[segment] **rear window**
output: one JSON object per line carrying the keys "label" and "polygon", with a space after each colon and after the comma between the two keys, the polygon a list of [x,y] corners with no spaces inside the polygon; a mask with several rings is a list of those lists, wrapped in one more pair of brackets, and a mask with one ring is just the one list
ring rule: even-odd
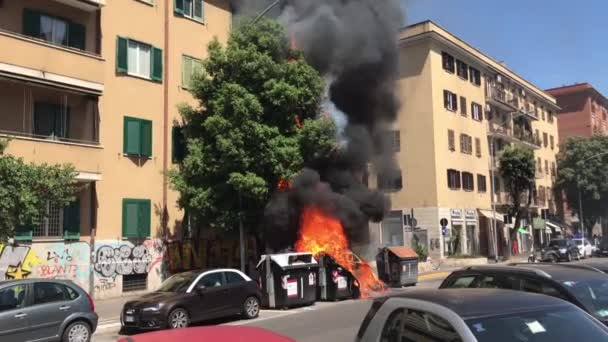
{"label": "rear window", "polygon": [[41,304],[71,300],[68,293],[67,287],[61,284],[56,283],[44,282],[39,283],[35,283],[33,287],[34,287],[34,304]]}
{"label": "rear window", "polygon": [[457,277],[455,279],[451,280],[447,287],[452,288],[467,288],[471,286],[477,276],[478,275],[465,275]]}
{"label": "rear window", "polygon": [[67,297],[69,300],[73,300],[79,297],[79,295],[77,291],[76,291],[72,288],[68,286],[66,286],[65,289],[66,289]]}

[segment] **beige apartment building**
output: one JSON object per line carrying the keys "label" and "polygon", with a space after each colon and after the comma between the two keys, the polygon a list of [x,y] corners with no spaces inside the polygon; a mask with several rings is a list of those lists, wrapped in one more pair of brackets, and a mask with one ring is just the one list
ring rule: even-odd
{"label": "beige apartment building", "polygon": [[35,163],[72,163],[76,169],[78,180],[82,186],[77,203],[67,208],[59,208],[50,203],[42,210],[42,224],[18,232],[14,245],[0,245],[0,279],[27,277],[69,278],[94,293],[97,298],[118,296],[123,293],[155,288],[159,284],[163,270],[164,241],[181,223],[183,215],[176,206],[177,194],[170,189],[165,175],[178,151],[173,128],[180,119],[177,107],[181,102],[196,104],[188,90],[189,78],[205,56],[207,44],[215,37],[226,42],[231,27],[232,15],[227,1],[179,0],[22,0],[18,1],[0,1],[0,137],[13,137],[7,152]]}
{"label": "beige apartment building", "polygon": [[[498,62],[432,22],[427,21],[403,28],[400,38],[400,59],[399,94],[402,99],[402,106],[394,130],[398,164],[402,174],[385,181],[383,175],[378,175],[378,185],[389,192],[392,203],[392,212],[382,223],[371,228],[371,234],[380,245],[411,245],[414,238],[427,249],[432,257],[439,258],[460,255],[495,256],[496,239],[498,235],[498,253],[502,256],[508,236],[504,215],[509,201],[505,184],[499,175],[498,162],[502,150],[508,145],[517,144],[534,150],[537,170],[534,198],[532,206],[533,216],[521,227],[517,242],[521,253],[531,247],[533,233],[537,240],[547,238],[548,226],[554,224],[540,219],[541,209],[555,210],[552,191],[555,174],[558,134],[555,112],[559,109],[554,98]],[[443,218],[447,224],[443,229],[441,224]]]}

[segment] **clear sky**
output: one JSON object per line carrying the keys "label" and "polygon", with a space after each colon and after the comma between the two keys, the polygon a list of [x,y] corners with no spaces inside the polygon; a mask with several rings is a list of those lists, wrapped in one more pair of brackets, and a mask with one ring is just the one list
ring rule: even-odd
{"label": "clear sky", "polygon": [[411,0],[401,0],[406,14],[406,24],[411,24],[430,19],[475,47],[497,60],[505,62],[509,68],[543,89],[581,82],[589,82],[608,98],[608,0]]}

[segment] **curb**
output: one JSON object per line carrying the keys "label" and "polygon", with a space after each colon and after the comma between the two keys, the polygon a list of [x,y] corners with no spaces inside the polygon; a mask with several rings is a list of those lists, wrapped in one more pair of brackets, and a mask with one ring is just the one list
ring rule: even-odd
{"label": "curb", "polygon": [[442,271],[444,272],[440,272],[425,274],[419,275],[418,278],[419,282],[421,280],[435,279],[434,278],[448,277],[447,276],[452,273],[448,271]]}
{"label": "curb", "polygon": [[119,318],[115,318],[113,319],[108,319],[100,320],[98,323],[96,331],[113,329],[114,328],[119,328],[121,327],[121,323]]}

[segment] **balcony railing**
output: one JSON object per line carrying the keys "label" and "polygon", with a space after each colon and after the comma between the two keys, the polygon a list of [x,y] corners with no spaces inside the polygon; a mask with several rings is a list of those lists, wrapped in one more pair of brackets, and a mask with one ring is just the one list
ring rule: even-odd
{"label": "balcony railing", "polygon": [[491,85],[486,88],[486,99],[493,104],[498,107],[505,111],[514,111],[518,109],[512,105],[511,101],[511,96],[504,90]]}

